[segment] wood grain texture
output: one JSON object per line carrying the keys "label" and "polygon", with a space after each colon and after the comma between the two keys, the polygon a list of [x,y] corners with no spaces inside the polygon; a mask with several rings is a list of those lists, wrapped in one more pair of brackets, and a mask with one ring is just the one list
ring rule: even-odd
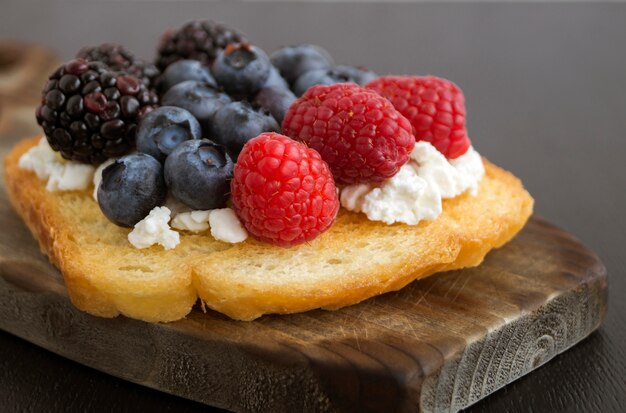
{"label": "wood grain texture", "polygon": [[194,311],[186,320],[168,324],[149,324],[120,317],[116,319],[98,319],[76,310],[68,301],[60,274],[42,258],[29,234],[5,202],[0,203],[3,229],[0,239],[0,328],[69,358],[125,379],[215,406],[240,411],[455,411],[471,404],[530,371],[581,340],[600,325],[606,310],[606,273],[598,258],[571,236],[539,218],[534,218],[516,239],[501,250],[493,251],[479,268],[441,274],[414,283],[402,290],[336,312],[316,311],[290,316],[268,316],[254,322],[235,322],[215,312]]}

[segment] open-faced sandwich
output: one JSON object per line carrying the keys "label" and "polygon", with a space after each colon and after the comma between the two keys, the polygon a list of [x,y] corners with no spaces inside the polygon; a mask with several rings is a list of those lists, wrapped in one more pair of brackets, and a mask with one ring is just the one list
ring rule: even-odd
{"label": "open-faced sandwich", "polygon": [[433,76],[379,76],[363,68],[335,65],[327,52],[317,46],[303,45],[283,48],[268,56],[236,31],[208,21],[192,22],[163,36],[155,65],[140,60],[121,46],[110,44],[87,48],[50,75],[35,115],[44,135],[20,141],[4,161],[9,198],[55,266],[61,270],[72,302],[79,308],[96,316],[111,317],[121,314],[146,321],[170,321],[184,318],[199,298],[205,306],[240,320],[251,320],[268,313],[292,313],[318,308],[334,310],[392,290],[437,272],[479,265],[490,250],[502,246],[522,228],[532,212],[533,200],[516,177],[481,157],[471,143],[466,130],[465,100],[461,90],[451,81]]}

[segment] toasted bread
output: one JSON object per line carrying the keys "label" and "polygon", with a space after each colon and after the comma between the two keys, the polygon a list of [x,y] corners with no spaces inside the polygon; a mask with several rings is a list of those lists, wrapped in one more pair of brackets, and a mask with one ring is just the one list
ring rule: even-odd
{"label": "toasted bread", "polygon": [[477,196],[463,195],[443,202],[443,212],[436,220],[413,226],[372,222],[363,215],[342,210],[332,228],[311,242],[290,248],[276,247],[250,239],[242,243],[233,245],[217,241],[208,234],[181,233],[181,244],[168,252],[159,246],[138,250],[127,241],[128,229],[117,227],[106,219],[91,196],[92,190],[68,192],[48,192],[36,174],[18,168],[19,157],[37,143],[39,137],[20,142],[5,159],[6,186],[12,203],[39,242],[41,249],[62,272],[72,302],[80,309],[97,316],[112,317],[122,314],[133,318],[155,322],[173,321],[185,317],[199,297],[209,307],[238,320],[251,320],[268,313],[292,313],[318,308],[334,310],[386,292],[397,290],[414,280],[439,272],[479,265],[489,250],[502,246],[522,228],[532,212],[533,200],[515,176],[484,160],[486,174],[481,182]]}

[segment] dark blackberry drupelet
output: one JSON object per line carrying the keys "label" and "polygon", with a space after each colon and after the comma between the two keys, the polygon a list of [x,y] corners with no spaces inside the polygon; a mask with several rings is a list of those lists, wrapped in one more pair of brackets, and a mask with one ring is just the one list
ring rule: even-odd
{"label": "dark blackberry drupelet", "polygon": [[84,59],[88,61],[99,61],[104,63],[113,70],[118,71],[123,71],[142,80],[145,86],[152,88],[155,80],[160,72],[154,64],[145,61],[137,57],[131,52],[123,46],[115,43],[104,43],[98,46],[82,48],[75,57]]}
{"label": "dark blackberry drupelet", "polygon": [[42,92],[42,102],[36,111],[36,117],[39,124],[43,129],[50,145],[55,151],[59,151],[64,158],[85,163],[98,164],[109,158],[123,155],[135,147],[135,137],[138,120],[145,114],[153,109],[157,102],[157,96],[148,90],[140,80],[123,72],[114,72],[102,62],[89,62],[83,59],[75,59],[61,66],[51,75]]}
{"label": "dark blackberry drupelet", "polygon": [[157,55],[156,64],[159,69],[164,70],[167,66],[176,61],[184,59],[191,59],[200,61],[207,66],[210,66],[215,59],[220,50],[224,49],[228,44],[246,42],[245,36],[241,33],[224,25],[210,21],[192,21],[185,24],[177,30],[167,32],[162,36]]}

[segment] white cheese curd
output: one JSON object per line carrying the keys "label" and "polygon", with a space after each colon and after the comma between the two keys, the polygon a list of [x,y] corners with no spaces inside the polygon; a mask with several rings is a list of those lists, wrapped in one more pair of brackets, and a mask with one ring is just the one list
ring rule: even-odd
{"label": "white cheese curd", "polygon": [[46,189],[51,192],[58,191],[85,190],[91,183],[96,169],[92,166],[62,159],[60,155],[51,148],[45,138],[41,138],[39,143],[21,156],[18,165],[22,169],[32,171],[42,180],[47,180]]}
{"label": "white cheese curd", "polygon": [[61,191],[82,190],[87,189],[92,182],[95,168],[89,165],[72,162],[66,163],[57,163],[50,165],[50,176],[47,183],[46,188],[49,192]]}
{"label": "white cheese curd", "polygon": [[116,159],[108,159],[96,168],[93,178],[93,187],[94,185],[93,197],[96,202],[98,201],[97,195],[99,186],[101,182],[102,178],[102,173],[105,168],[110,165],[114,163]]}
{"label": "white cheese curd", "polygon": [[171,223],[173,228],[180,230],[185,230],[193,232],[201,232],[205,231],[209,229],[209,211],[196,210],[198,211],[182,212],[174,216]]}
{"label": "white cheese curd", "polygon": [[442,198],[453,198],[469,190],[472,195],[477,194],[478,184],[484,173],[484,167],[480,155],[471,146],[465,154],[455,159],[448,161],[442,153],[441,153],[428,142],[421,141],[416,143],[411,155],[411,160],[417,163],[419,176],[438,188],[441,194]]}
{"label": "white cheese curd", "polygon": [[180,236],[178,232],[171,230],[169,224],[171,211],[166,207],[156,207],[150,211],[148,216],[136,224],[133,230],[128,235],[129,242],[138,249],[146,248],[156,244],[163,246],[167,250],[174,248],[180,243]]}
{"label": "white cheese curd", "polygon": [[216,209],[209,211],[209,222],[211,230],[211,234],[218,240],[230,243],[238,243],[246,240],[248,236],[247,232],[233,210],[230,208],[225,208],[221,209]]}
{"label": "white cheese curd", "polygon": [[366,184],[355,185],[344,188],[340,198],[342,206],[352,211],[365,213],[370,220],[381,221],[390,224],[398,222],[414,225],[425,219],[430,220],[435,219],[442,211],[441,196],[436,187],[429,185],[427,181],[420,177],[413,163],[407,163],[391,178],[378,187]]}
{"label": "white cheese curd", "polygon": [[45,138],[41,138],[37,146],[32,147],[19,158],[18,166],[22,169],[35,172],[39,179],[44,180],[48,179],[50,176],[50,165],[56,163],[61,163],[63,160],[60,155],[51,148]]}
{"label": "white cheese curd", "polygon": [[340,197],[341,205],[348,210],[365,213],[370,220],[381,221],[390,224],[398,222],[416,226],[421,220],[434,220],[442,213],[442,199],[457,197],[467,191],[472,195],[477,195],[479,182],[484,175],[484,167],[480,155],[471,147],[459,158],[449,161],[429,142],[417,142],[408,162],[402,166],[396,175],[378,185],[364,184],[347,186],[341,192]]}

